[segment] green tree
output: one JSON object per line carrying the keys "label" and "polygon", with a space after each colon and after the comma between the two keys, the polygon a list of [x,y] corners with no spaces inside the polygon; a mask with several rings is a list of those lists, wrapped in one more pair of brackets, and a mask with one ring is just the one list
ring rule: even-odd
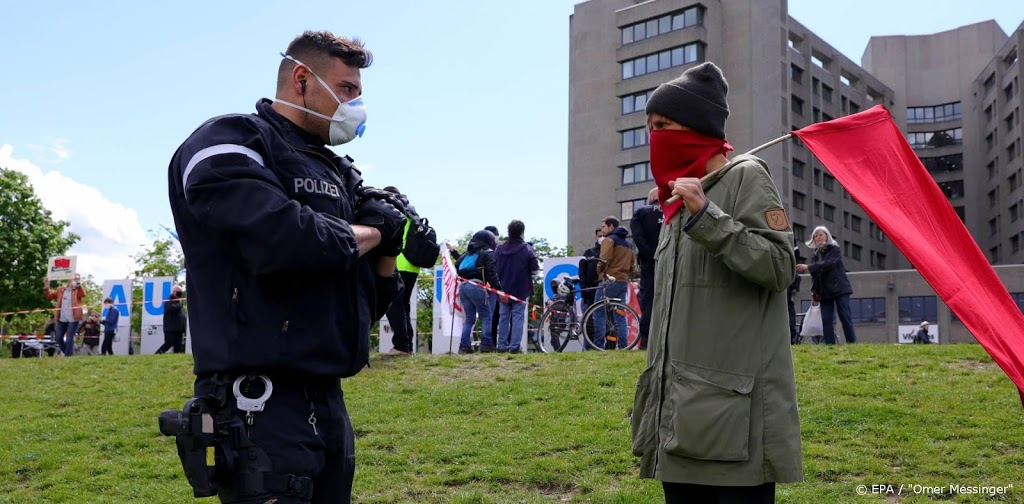
{"label": "green tree", "polygon": [[[42,281],[46,274],[49,257],[65,254],[79,240],[79,236],[68,231],[69,224],[65,221],[54,220],[51,213],[36,196],[27,176],[17,171],[0,168],[0,257],[4,261],[0,271],[0,311],[16,311],[49,308],[52,304],[44,297]],[[48,319],[49,313],[27,315],[8,315],[3,318],[9,332],[34,332]]]}
{"label": "green tree", "polygon": [[[153,242],[133,257],[137,268],[132,272],[135,280],[148,277],[169,276],[174,278],[176,283],[184,285],[185,275],[185,264],[183,255],[175,245],[171,238],[155,238]],[[136,334],[141,334],[141,319],[143,294],[141,282],[135,281],[133,288],[133,306],[131,320],[132,331]],[[155,234],[151,229],[150,236]]]}

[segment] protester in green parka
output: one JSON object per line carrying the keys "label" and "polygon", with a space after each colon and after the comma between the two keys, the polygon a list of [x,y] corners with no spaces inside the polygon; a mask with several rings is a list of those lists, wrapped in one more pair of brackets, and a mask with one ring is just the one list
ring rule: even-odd
{"label": "protester in green parka", "polygon": [[[718,67],[708,62],[657,88],[647,103],[652,168],[666,220],[656,252],[655,291],[646,369],[639,377],[632,415],[633,453],[641,458],[641,477],[662,480],[667,502],[774,502],[775,484],[802,481],[800,430],[789,332],[786,290],[796,274],[790,223],[765,162],[753,156],[724,157],[731,148],[725,141],[725,121],[728,116],[727,85]],[[672,195],[681,195],[681,202],[667,203]]]}

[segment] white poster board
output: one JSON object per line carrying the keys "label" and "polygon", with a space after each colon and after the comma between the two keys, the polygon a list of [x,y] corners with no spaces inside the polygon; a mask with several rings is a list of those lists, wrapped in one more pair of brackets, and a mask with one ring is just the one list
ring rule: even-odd
{"label": "white poster board", "polygon": [[47,278],[52,281],[58,281],[70,279],[76,275],[77,267],[77,256],[57,256],[49,259],[47,269]]}
{"label": "white poster board", "polygon": [[[116,333],[112,345],[112,349],[115,355],[127,355],[129,350],[129,338],[131,321],[132,281],[127,279],[119,280],[104,280],[102,287],[102,299],[110,298],[113,302],[113,306],[109,309],[117,310],[119,314]],[[105,318],[108,310],[104,308],[101,314],[101,318]]]}
{"label": "white poster board", "polygon": [[[379,327],[379,346],[378,351],[382,353],[389,352],[394,348],[392,340],[394,335],[394,331],[386,315],[380,320]],[[419,288],[417,286],[413,291],[409,304],[410,320],[411,327],[413,328],[413,338],[412,345],[414,352],[418,349],[418,333],[416,330]],[[401,302],[397,299],[396,302]]]}
{"label": "white poster board", "polygon": [[142,328],[140,354],[154,354],[164,342],[164,337],[162,328],[164,308],[163,304],[170,296],[174,278],[166,275],[166,277],[152,277],[143,279]]}
{"label": "white poster board", "polygon": [[[903,344],[911,344],[914,342],[914,338],[920,329],[920,324],[916,325],[899,325],[898,343]],[[937,325],[928,325],[928,331],[931,343],[938,343],[939,339],[938,335],[939,329]]]}
{"label": "white poster board", "polygon": [[459,299],[459,286],[455,267],[449,251],[449,246],[447,242],[441,244],[442,265],[434,270],[436,275],[434,324],[432,328],[432,354],[446,354],[458,352],[464,318],[464,312]]}
{"label": "white poster board", "polygon": [[[542,267],[544,271],[544,281],[543,288],[545,309],[549,301],[555,294],[550,286],[553,280],[561,281],[565,277],[579,277],[579,262],[584,256],[569,257],[542,258]],[[583,351],[583,344],[581,340],[570,340],[563,351],[566,352],[579,352]],[[577,290],[575,306],[579,322],[582,323],[582,312],[581,295]],[[538,318],[542,315],[538,313]]]}

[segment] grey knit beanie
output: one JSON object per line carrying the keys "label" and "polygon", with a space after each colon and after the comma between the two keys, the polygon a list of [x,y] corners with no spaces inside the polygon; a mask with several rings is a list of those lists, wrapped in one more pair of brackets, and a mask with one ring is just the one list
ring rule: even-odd
{"label": "grey knit beanie", "polygon": [[706,62],[687,70],[679,77],[659,86],[647,101],[646,114],[657,113],[662,115],[707,136],[725,140],[725,124],[729,114],[727,99],[728,85],[720,69],[712,62]]}

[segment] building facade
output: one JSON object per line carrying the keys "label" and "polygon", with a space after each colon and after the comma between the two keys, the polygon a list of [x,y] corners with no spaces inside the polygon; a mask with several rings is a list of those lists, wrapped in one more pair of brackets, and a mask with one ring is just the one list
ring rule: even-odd
{"label": "building facade", "polygon": [[[1024,175],[1022,169],[1019,83],[1022,73],[1016,57],[1024,35],[1019,27],[1010,38],[992,21],[925,36],[872,37],[859,66],[788,15],[786,0],[591,0],[577,5],[570,21],[569,159],[568,176],[568,242],[579,251],[591,245],[596,225],[609,214],[627,223],[654,183],[650,170],[644,109],[648,95],[661,83],[671,80],[696,63],[710,60],[721,67],[729,83],[730,116],[726,128],[730,142],[740,153],[806,125],[855,113],[877,104],[885,104],[970,231],[994,264],[1019,263],[1024,257]],[[913,267],[807,149],[791,140],[757,154],[768,162],[799,241],[806,241],[816,225],[827,225],[843,248],[845,265],[849,271],[900,270]]]}

